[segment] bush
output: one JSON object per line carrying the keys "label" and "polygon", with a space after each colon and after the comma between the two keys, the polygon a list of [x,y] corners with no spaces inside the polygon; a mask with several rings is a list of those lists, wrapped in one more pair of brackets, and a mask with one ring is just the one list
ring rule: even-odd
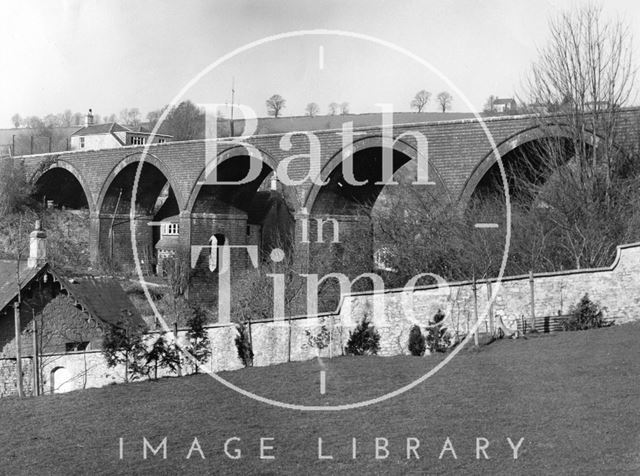
{"label": "bush", "polygon": [[305,330],[305,334],[307,338],[307,342],[310,347],[318,349],[320,351],[325,348],[328,347],[331,339],[331,335],[329,330],[325,324],[322,324],[319,328],[318,332],[316,334],[310,330]]}
{"label": "bush", "polygon": [[180,368],[180,354],[175,344],[170,342],[166,338],[166,333],[162,332],[154,342],[151,348],[147,351],[145,356],[146,364],[150,375],[153,370],[153,378],[157,380],[158,376],[158,367],[168,369],[174,372]]}
{"label": "bush", "polygon": [[193,358],[194,373],[198,374],[200,364],[204,364],[211,353],[208,331],[205,327],[207,320],[206,311],[202,308],[196,307],[192,316],[187,321],[188,329],[186,335],[188,340],[188,344],[186,350],[190,353]]}
{"label": "bush", "polygon": [[426,329],[426,345],[430,352],[446,352],[451,345],[451,338],[448,331],[448,328],[444,327],[443,322],[446,315],[439,309]]}
{"label": "bush", "polygon": [[236,349],[237,347],[238,356],[245,367],[249,367],[253,365],[253,360],[254,354],[253,354],[251,338],[250,339],[249,325],[245,323],[236,324],[238,333],[235,339]]}
{"label": "bush", "polygon": [[425,338],[421,331],[419,326],[415,325],[410,329],[409,339],[409,343],[408,347],[411,355],[416,356],[420,356],[424,355],[426,348],[426,343]]}
{"label": "bush", "polygon": [[595,303],[589,299],[588,294],[585,294],[577,305],[572,307],[570,310],[571,317],[563,322],[563,326],[564,330],[569,331],[586,330],[596,328],[607,327],[613,324],[613,321],[607,321],[604,317],[604,309],[597,303]]}
{"label": "bush", "polygon": [[105,328],[103,339],[103,348],[102,352],[107,362],[107,367],[114,367],[120,364],[125,364],[125,382],[147,375],[148,370],[144,364],[144,358],[146,353],[146,349],[142,339],[142,329],[134,328],[126,324],[126,321],[120,321],[115,325],[110,325]]}
{"label": "bush", "polygon": [[365,317],[350,334],[345,351],[349,355],[374,355],[378,353],[380,336],[374,326]]}

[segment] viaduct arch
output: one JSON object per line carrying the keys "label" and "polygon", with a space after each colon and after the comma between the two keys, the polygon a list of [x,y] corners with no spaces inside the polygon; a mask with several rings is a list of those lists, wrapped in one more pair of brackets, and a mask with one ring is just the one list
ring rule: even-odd
{"label": "viaduct arch", "polygon": [[[250,225],[255,225],[258,205],[253,199],[271,191],[279,192],[282,208],[291,214],[294,240],[299,244],[302,233],[302,219],[334,218],[345,228],[371,225],[360,220],[361,204],[377,199],[382,186],[345,187],[341,130],[323,130],[314,132],[321,146],[321,176],[329,182],[323,187],[310,182],[288,187],[276,181],[275,190],[271,190],[271,175],[281,161],[295,154],[309,154],[309,142],[300,137],[294,138],[291,149],[284,152],[280,146],[284,134],[280,133],[249,137],[246,142],[259,151],[263,161],[258,178],[246,185],[213,186],[205,183],[205,141],[189,141],[149,145],[141,171],[140,188],[135,206],[135,230],[141,234],[140,240],[152,248],[157,239],[148,223],[172,217],[179,222],[183,245],[206,244],[213,233],[223,233],[233,245],[234,232],[238,243],[248,243],[252,241]],[[52,184],[64,178],[74,191],[73,195],[84,196],[91,215],[91,256],[95,263],[105,254],[112,238],[120,249],[131,249],[129,225],[118,225],[118,233],[113,232],[117,220],[128,220],[131,207],[131,190],[142,152],[143,146],[125,146],[115,149],[87,150],[19,157],[28,171],[45,170],[33,179],[49,192],[55,191]],[[439,122],[394,125],[393,166],[394,172],[415,162],[416,149],[410,138],[398,138],[405,132],[415,131],[425,135],[429,142],[429,177],[441,196],[453,203],[467,203],[496,161],[481,125],[474,118]],[[549,136],[563,137],[561,124],[551,134],[549,128],[540,128],[538,118],[533,116],[487,118],[485,124],[492,135],[501,156],[505,157]],[[384,146],[381,125],[355,128],[352,154],[355,178],[375,179],[374,167]],[[231,179],[249,166],[246,150],[231,141],[218,139],[219,152],[216,166],[221,176]],[[622,112],[620,124],[620,134],[638,138],[636,126],[640,117],[640,108]],[[121,256],[123,261],[129,261],[131,256]],[[42,163],[53,162],[46,169]],[[70,199],[60,196],[61,203]]]}

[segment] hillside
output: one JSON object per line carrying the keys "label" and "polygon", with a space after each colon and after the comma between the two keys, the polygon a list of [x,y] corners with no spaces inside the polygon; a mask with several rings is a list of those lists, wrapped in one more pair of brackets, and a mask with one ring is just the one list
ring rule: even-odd
{"label": "hillside", "polygon": [[[214,474],[404,474],[408,473],[451,474],[639,474],[640,375],[640,323],[597,330],[557,334],[525,340],[498,341],[477,352],[463,352],[428,381],[396,398],[364,408],[334,412],[303,412],[276,408],[239,395],[205,375],[115,386],[44,397],[0,400],[0,441],[3,472],[37,474]],[[223,373],[223,377],[245,389],[287,402],[309,405],[334,405],[364,400],[398,388],[422,375],[442,357],[340,357],[324,361],[321,368],[316,360]],[[149,454],[143,459],[143,437],[155,447],[167,436],[167,459]],[[406,438],[418,438],[420,459],[406,459]],[[375,460],[375,438],[387,438],[389,457]],[[476,438],[487,438],[489,460],[476,459]],[[266,443],[275,459],[260,459],[260,438],[274,438]],[[243,457],[233,460],[224,455],[224,443],[231,438],[229,452],[239,447]],[[327,394],[319,395],[319,369],[327,371]],[[332,454],[333,460],[318,460],[318,437],[323,439],[323,455]],[[523,438],[516,461],[506,438],[516,443]],[[205,459],[196,451],[186,459],[196,437]],[[438,458],[449,437],[457,458],[448,450]],[[357,439],[357,458],[352,460],[352,437]],[[123,459],[119,459],[119,438],[123,438]]]}

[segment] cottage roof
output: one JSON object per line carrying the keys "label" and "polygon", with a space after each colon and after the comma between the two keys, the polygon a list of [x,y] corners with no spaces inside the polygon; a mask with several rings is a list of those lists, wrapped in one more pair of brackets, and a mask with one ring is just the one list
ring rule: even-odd
{"label": "cottage roof", "polygon": [[[47,263],[33,268],[28,268],[26,262],[21,261],[19,267],[19,275],[20,291],[24,290],[37,277],[46,272],[50,274],[54,280],[58,281],[61,287],[76,303],[82,310],[97,320],[113,325],[127,325],[133,327],[145,327],[144,321],[116,279],[109,277],[95,277],[91,276],[73,277],[66,277],[56,270],[52,269]],[[19,263],[15,260],[0,260],[0,311],[17,298],[18,292],[18,287],[16,283],[16,267]]]}
{"label": "cottage roof", "polygon": [[17,280],[20,284],[21,291],[26,286],[48,266],[46,264],[32,268],[28,268],[26,260],[17,261],[15,260],[0,260],[0,310],[2,310],[16,298],[18,289]]}
{"label": "cottage roof", "polygon": [[84,127],[73,133],[72,136],[83,136],[101,134],[106,134],[118,132],[129,132],[129,129],[114,122],[110,122],[112,123],[97,124]]}
{"label": "cottage roof", "polygon": [[159,250],[174,251],[180,248],[180,240],[179,236],[175,235],[165,235],[156,243],[155,248]]}
{"label": "cottage roof", "polygon": [[516,101],[512,98],[498,98],[500,99],[495,99],[493,102],[494,105],[499,104],[510,104]]}
{"label": "cottage roof", "polygon": [[116,279],[109,277],[98,277],[88,276],[69,278],[58,275],[57,278],[62,286],[84,311],[90,315],[104,322],[115,326],[128,325],[134,327],[145,327],[145,322]]}

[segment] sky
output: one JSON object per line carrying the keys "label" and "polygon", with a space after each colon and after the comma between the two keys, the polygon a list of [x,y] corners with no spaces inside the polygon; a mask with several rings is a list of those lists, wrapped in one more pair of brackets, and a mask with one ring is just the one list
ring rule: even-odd
{"label": "sky", "polygon": [[[288,32],[323,29],[346,31],[371,36],[394,45],[396,49],[370,41],[342,36],[309,34],[268,42],[245,50],[207,73],[180,97],[201,104],[231,102],[231,84],[235,84],[235,102],[251,107],[259,117],[266,115],[265,99],[276,93],[287,99],[284,115],[302,115],[308,102],[316,102],[324,114],[330,102],[348,102],[352,113],[381,111],[379,104],[391,104],[396,111],[408,111],[410,100],[418,90],[425,89],[435,95],[445,89],[453,94],[452,111],[466,112],[481,108],[490,94],[506,98],[521,93],[528,69],[548,37],[548,21],[563,10],[575,8],[586,2],[575,0],[327,0],[180,0],[100,0],[0,0],[0,12],[4,20],[0,34],[0,127],[10,127],[12,114],[43,116],[68,110],[84,112],[91,108],[98,115],[118,114],[124,108],[138,107],[143,114],[169,103],[201,72],[226,54],[257,40]],[[640,1],[607,0],[603,6],[605,16],[624,19],[633,30],[636,65],[640,57]],[[407,50],[429,64],[429,68],[397,50]],[[437,110],[434,98],[426,110]]]}

